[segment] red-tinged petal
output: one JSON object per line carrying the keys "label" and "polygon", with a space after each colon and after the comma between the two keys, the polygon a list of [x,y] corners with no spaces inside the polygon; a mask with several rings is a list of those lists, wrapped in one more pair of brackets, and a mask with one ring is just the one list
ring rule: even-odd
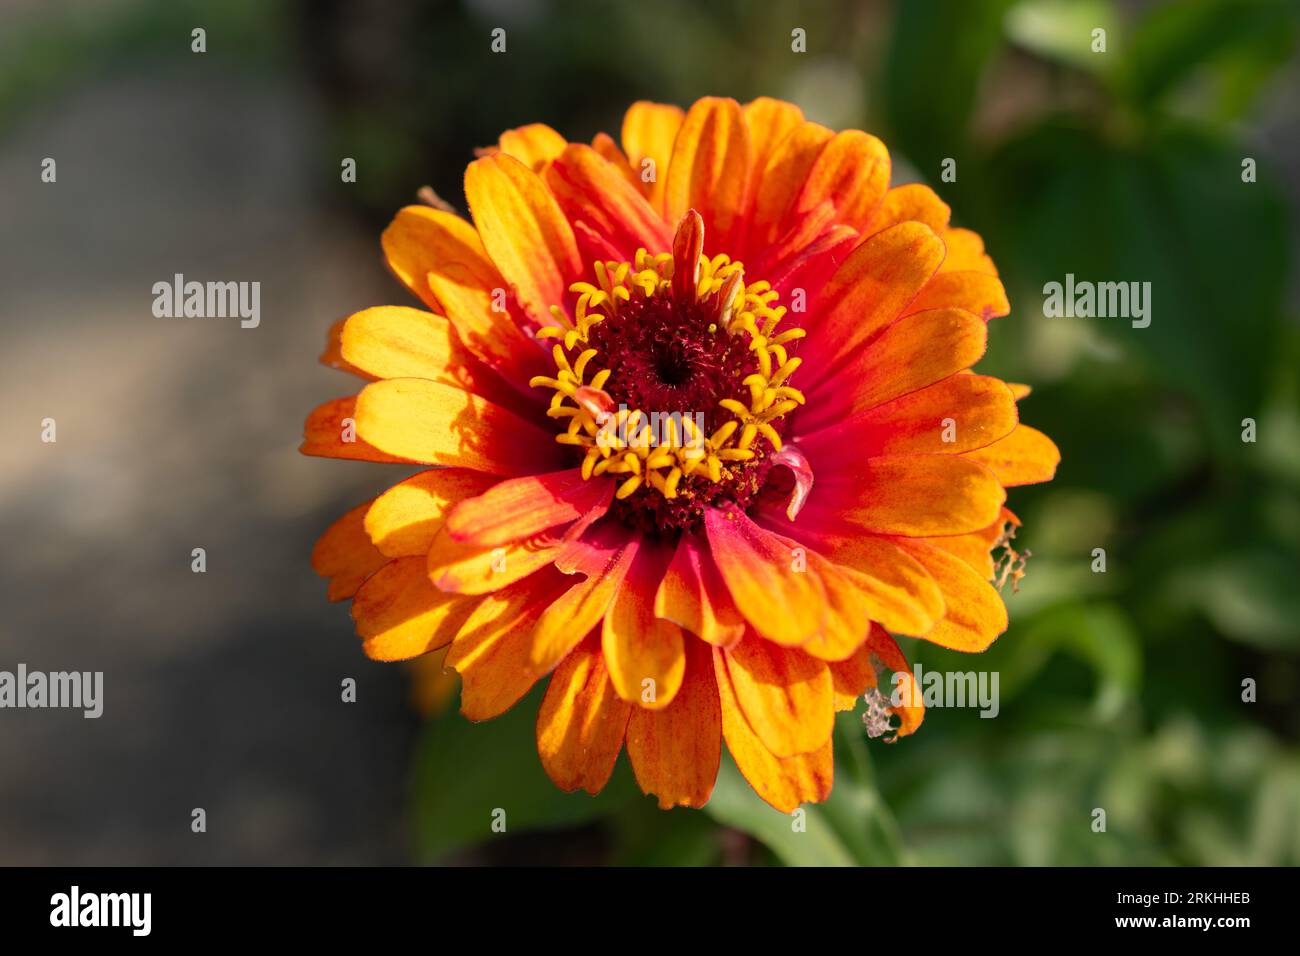
{"label": "red-tinged petal", "polygon": [[[616,170],[644,196],[644,192],[640,187],[640,179],[635,173],[626,155],[615,140],[605,133],[601,132],[594,135],[591,146],[598,154],[614,166]],[[658,213],[657,207],[652,206]]]}
{"label": "red-tinged petal", "polygon": [[834,448],[849,445],[873,456],[909,454],[959,454],[986,446],[1009,434],[1017,425],[1017,413],[1012,393],[1000,380],[986,376],[955,374],[934,384],[861,412],[841,425],[834,424],[798,440],[813,456],[834,455]]}
{"label": "red-tinged petal", "polygon": [[556,565],[560,571],[586,575],[551,604],[541,615],[535,627],[529,665],[542,672],[551,668],[606,617],[621,586],[633,564],[640,544],[640,536],[615,522],[605,522],[578,538],[582,550],[569,549]]}
{"label": "red-tinged petal", "polygon": [[390,562],[366,580],[357,593],[352,605],[352,615],[366,655],[374,660],[387,661],[406,660],[447,645],[459,631],[480,599],[442,592],[432,586],[425,571],[425,559],[421,556],[399,558]]}
{"label": "red-tinged petal", "polygon": [[388,557],[423,556],[427,554],[438,531],[443,527],[448,513],[457,503],[487,490],[496,480],[491,476],[470,470],[449,468],[424,471],[395,485],[376,499],[365,517],[365,530],[378,549]]}
{"label": "red-tinged petal", "polygon": [[[859,346],[896,319],[935,273],[943,257],[943,244],[926,225],[907,221],[884,231],[860,244],[838,268],[819,295],[825,312],[817,322],[808,321],[809,337],[801,354],[810,356],[809,361],[826,370],[858,351]],[[842,377],[826,375],[820,381],[839,383]]]}
{"label": "red-tinged petal", "polygon": [[564,456],[552,436],[500,406],[478,396],[453,387],[422,379],[400,378],[380,381],[367,386],[357,398],[355,418],[357,435],[386,454],[421,463],[470,468],[498,475],[520,475],[560,466]]}
{"label": "red-tinged petal", "polygon": [[358,437],[356,421],[356,395],[332,400],[319,406],[310,413],[304,425],[304,439],[299,448],[300,453],[312,456],[387,463],[415,463],[414,459],[386,453]]}
{"label": "red-tinged petal", "polygon": [[746,262],[758,255],[766,254],[767,248],[784,232],[788,231],[792,208],[822,150],[835,134],[827,128],[813,122],[803,122],[790,131],[771,152],[755,152],[759,185],[755,192],[749,235],[749,247],[746,251]]}
{"label": "red-tinged petal", "polygon": [[[741,510],[706,508],[705,527],[713,558],[737,607],[756,631],[779,644],[794,646],[806,643],[822,626],[824,593],[816,575],[805,574],[800,565],[804,550],[797,542],[771,533],[757,526]],[[773,606],[784,609],[778,614],[770,613]]]}
{"label": "red-tinged petal", "polygon": [[654,598],[672,552],[643,539],[603,621],[602,646],[613,684],[620,697],[647,709],[661,710],[671,703],[681,687],[686,665],[683,634],[677,624],[654,616]]}
{"label": "red-tinged petal", "polygon": [[563,303],[569,284],[584,272],[571,227],[542,179],[516,159],[499,154],[471,162],[465,174],[465,190],[474,222],[487,253],[505,280],[513,286],[524,309],[535,323],[551,325],[550,306]]}
{"label": "red-tinged petal", "polygon": [[946,614],[932,630],[920,636],[936,644],[955,650],[970,652],[984,651],[1006,629],[1008,622],[1006,609],[1000,596],[988,581],[957,556],[921,541],[899,538],[895,542],[919,561],[936,581],[945,597]]}
{"label": "red-tinged petal", "polygon": [[792,521],[796,519],[811,494],[814,483],[814,474],[806,456],[798,446],[787,442],[771,459],[773,467],[781,466],[789,469],[794,477],[794,483],[786,511],[787,517]]}
{"label": "red-tinged petal", "polygon": [[713,648],[715,675],[718,685],[723,734],[729,750],[742,774],[762,799],[780,812],[790,813],[803,802],[821,802],[832,790],[834,769],[831,736],[817,751],[788,758],[778,758],[766,748],[750,726],[737,700],[723,649]]}
{"label": "red-tinged petal", "polygon": [[1021,424],[1006,436],[987,446],[971,452],[963,456],[988,468],[1006,488],[1048,481],[1053,478],[1060,459],[1060,452],[1050,438],[1033,427]]}
{"label": "red-tinged petal", "polygon": [[793,207],[786,215],[787,228],[792,217],[802,216],[827,199],[836,207],[838,221],[862,232],[887,190],[890,174],[890,160],[887,149],[879,139],[859,130],[847,130],[837,134],[826,142],[812,166]]}
{"label": "red-tinged petal", "polygon": [[944,309],[918,313],[902,318],[890,325],[851,358],[841,374],[824,378],[808,393],[810,413],[801,417],[800,428],[814,430],[836,421],[842,421],[876,406],[938,382],[971,366],[983,356],[987,343],[987,324],[970,313],[959,309]]}
{"label": "red-tinged petal", "polygon": [[[828,740],[833,729],[834,713],[831,677],[825,663],[799,650],[781,647],[759,637],[751,631],[738,643],[725,651],[728,669],[737,700],[749,724],[765,747],[778,757],[788,757],[817,750]],[[865,639],[867,624],[864,620],[861,639]]]}
{"label": "red-tinged petal", "polygon": [[804,513],[816,527],[847,526],[862,531],[918,537],[971,532],[988,526],[996,519],[1005,499],[1005,491],[989,470],[960,456],[938,455],[893,456],[859,459],[844,454],[838,461],[813,461],[818,470],[820,494],[813,496]]}
{"label": "red-tinged petal", "polygon": [[720,764],[721,744],[721,713],[710,647],[704,641],[687,640],[687,666],[683,686],[670,705],[660,711],[634,707],[627,728],[628,753],[636,779],[643,792],[657,795],[660,809],[680,806],[703,807],[711,794]]}
{"label": "red-tinged petal", "polygon": [[538,716],[536,730],[538,752],[545,770],[554,783],[568,793],[581,788],[594,795],[604,787],[612,772],[622,745],[632,707],[617,696],[609,679],[597,636],[593,634],[564,659],[551,677]]}
{"label": "red-tinged petal", "polygon": [[665,188],[665,219],[675,224],[692,208],[703,217],[706,254],[713,255],[735,249],[740,228],[743,224],[742,207],[746,193],[750,154],[747,129],[739,104],[729,99],[704,97],[693,105],[683,121],[675,142]]}
{"label": "red-tinged petal", "polygon": [[711,644],[725,647],[740,639],[745,629],[744,618],[737,609],[714,563],[694,533],[686,532],[679,539],[676,552],[661,582],[655,601],[655,615],[670,620]]}
{"label": "red-tinged petal", "polygon": [[938,235],[946,239],[951,210],[928,186],[916,182],[896,187],[887,191],[881,203],[862,232],[868,236],[902,222],[909,221],[922,222]]}
{"label": "red-tinged petal", "polygon": [[462,677],[461,713],[471,720],[480,721],[498,716],[522,698],[542,674],[529,666],[528,654],[531,643],[531,624],[541,612],[560,592],[564,580],[552,572],[533,578],[525,579],[482,598],[460,629],[447,654],[446,665],[454,668]]}
{"label": "red-tinged petal", "polygon": [[565,214],[573,222],[583,222],[610,245],[616,260],[633,260],[638,248],[661,252],[669,246],[670,234],[667,224],[623,174],[589,147],[572,143],[553,163],[545,178]]}
{"label": "red-tinged petal", "polygon": [[926,286],[905,310],[907,314],[936,309],[958,308],[972,313],[985,320],[1007,315],[1011,309],[1002,283],[996,276],[974,271],[939,272]]}
{"label": "red-tinged petal", "polygon": [[613,482],[609,479],[584,480],[580,469],[574,468],[540,475],[532,475],[501,482],[479,496],[462,501],[448,515],[447,526],[452,538],[463,543],[490,547],[522,540],[560,524],[567,524],[590,513],[593,509],[607,507],[613,495]]}
{"label": "red-tinged petal", "polygon": [[376,549],[366,531],[364,522],[373,502],[367,502],[350,510],[330,525],[317,541],[311,554],[311,565],[318,575],[329,579],[328,596],[329,601],[340,601],[353,597],[364,581],[386,563],[386,557]]}
{"label": "red-tinged petal", "polygon": [[499,147],[501,152],[518,160],[534,172],[543,173],[548,165],[562,153],[567,144],[563,136],[546,124],[534,123],[503,132],[499,138]]}
{"label": "red-tinged petal", "polygon": [[622,145],[634,175],[649,203],[656,211],[663,212],[665,188],[675,141],[685,115],[678,106],[641,101],[634,104],[626,111],[621,131]]}

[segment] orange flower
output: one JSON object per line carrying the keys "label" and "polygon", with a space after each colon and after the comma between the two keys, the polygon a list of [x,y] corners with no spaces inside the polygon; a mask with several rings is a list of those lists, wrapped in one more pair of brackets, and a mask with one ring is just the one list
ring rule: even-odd
{"label": "orange flower", "polygon": [[[831,792],[833,716],[907,664],[889,632],[980,652],[1007,627],[991,552],[1006,541],[1005,487],[1051,479],[1059,456],[1049,438],[1018,422],[1016,400],[1028,390],[968,371],[984,352],[987,320],[1009,312],[1004,290],[977,234],[949,225],[949,208],[925,185],[889,187],[890,159],[881,141],[861,131],[830,132],[782,101],[704,98],[689,109],[639,102],[625,114],[621,146],[605,134],[579,145],[540,124],[509,131],[466,170],[465,189],[472,221],[424,205],[402,209],[382,237],[389,266],[430,311],[398,306],[368,309],[335,326],[323,361],[371,381],[356,395],[326,403],[308,417],[303,452],[320,456],[432,465],[340,518],[322,537],[312,558],[335,600],[349,599],[365,653],[378,660],[408,659],[442,647],[463,681],[462,713],[476,722],[499,715],[550,674],[536,725],[544,768],[560,788],[600,791],[625,743],[638,783],[664,806],[705,804],[714,784],[723,740],[759,796],[783,812]],[[868,731],[910,734],[923,718],[920,706],[887,707],[888,684],[869,698]]]}

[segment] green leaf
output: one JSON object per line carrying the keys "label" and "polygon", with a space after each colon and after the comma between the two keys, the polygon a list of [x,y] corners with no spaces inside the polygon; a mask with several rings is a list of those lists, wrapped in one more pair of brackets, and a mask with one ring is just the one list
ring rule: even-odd
{"label": "green leaf", "polygon": [[1092,31],[1099,28],[1106,30],[1108,41],[1117,28],[1113,4],[1107,0],[1024,0],[1010,9],[1005,18],[1006,35],[1015,43],[1047,59],[1099,73],[1109,70],[1114,60],[1113,56],[1092,51]]}
{"label": "green leaf", "polygon": [[[1200,0],[1190,3],[1168,3],[1157,6],[1139,23],[1124,61],[1124,85],[1133,101],[1150,105],[1173,91],[1178,85],[1209,64],[1229,62],[1236,65],[1235,88],[1228,90],[1238,111],[1243,105],[1243,93],[1253,94],[1272,71],[1286,61],[1294,49],[1297,23],[1295,5],[1285,0]],[[1250,63],[1249,71],[1242,71],[1243,62]]]}
{"label": "green leaf", "polygon": [[[806,805],[788,816],[768,806],[747,783],[729,756],[725,752],[715,791],[705,810],[716,820],[747,833],[764,843],[784,864],[796,866],[842,866],[897,865],[901,859],[901,844],[897,826],[874,786],[864,734],[859,718],[851,712],[838,717],[835,734],[836,761],[834,786],[828,799],[821,805]],[[802,830],[795,829],[802,812]]]}
{"label": "green leaf", "polygon": [[897,3],[894,38],[884,72],[884,113],[891,131],[890,148],[904,153],[928,179],[937,176],[942,158],[961,156],[981,76],[1002,40],[1002,16],[1010,0],[988,0],[976,3],[963,0]]}
{"label": "green leaf", "polygon": [[423,861],[433,861],[452,851],[498,836],[492,829],[495,810],[505,811],[506,834],[575,826],[614,812],[637,793],[629,772],[620,764],[607,787],[595,798],[582,791],[568,794],[558,789],[543,771],[536,750],[534,726],[543,691],[540,687],[497,719],[475,724],[452,712],[428,723],[416,752],[414,776],[414,803],[417,856]]}

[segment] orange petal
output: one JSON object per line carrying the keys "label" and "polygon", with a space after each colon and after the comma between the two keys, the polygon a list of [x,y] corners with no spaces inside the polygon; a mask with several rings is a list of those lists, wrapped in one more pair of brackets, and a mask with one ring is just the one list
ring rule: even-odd
{"label": "orange petal", "polygon": [[528,656],[533,622],[550,601],[558,595],[561,583],[557,576],[548,571],[547,575],[527,579],[488,595],[479,602],[456,636],[447,655],[446,664],[456,669],[462,678],[461,712],[469,719],[477,721],[498,716],[519,700],[542,675],[528,666]]}
{"label": "orange petal", "polygon": [[418,462],[468,468],[500,475],[532,474],[562,460],[559,447],[545,432],[490,401],[457,388],[417,378],[400,378],[371,383],[359,394],[356,405],[357,434],[382,452]]}
{"label": "orange petal", "polygon": [[907,314],[942,308],[960,308],[972,313],[985,320],[1006,315],[1011,311],[1003,284],[996,276],[974,271],[939,272],[921,291],[906,309]]}
{"label": "orange petal", "polygon": [[896,187],[887,191],[880,205],[863,231],[867,237],[901,222],[914,221],[922,222],[938,235],[946,239],[951,210],[928,186],[917,182]]}
{"label": "orange petal", "polygon": [[891,672],[889,691],[881,690],[881,694],[892,701],[896,695],[900,705],[890,707],[890,712],[899,717],[900,725],[892,738],[887,738],[887,742],[893,742],[899,737],[910,735],[919,727],[924,717],[923,696],[905,657],[893,639],[879,626],[873,625],[866,646],[870,652],[873,671],[871,686],[877,686],[876,665]]}
{"label": "orange petal", "polygon": [[340,348],[342,356],[370,379],[409,377],[422,378],[450,385],[477,394],[494,402],[529,411],[528,403],[461,344],[449,320],[443,316],[411,308],[390,306],[367,309],[350,317],[342,330]]}
{"label": "orange petal", "polygon": [[506,282],[489,259],[473,226],[459,216],[425,206],[412,206],[401,209],[381,238],[387,261],[397,276],[431,308],[447,316],[455,328],[458,339],[475,356],[513,382],[525,385],[531,375],[548,373],[547,357],[516,323],[509,313]]}
{"label": "orange petal", "polygon": [[542,179],[519,161],[499,153],[470,163],[465,176],[465,190],[473,218],[486,251],[503,277],[514,287],[520,302],[534,322],[550,325],[549,306],[563,303],[569,284],[583,272],[571,227]]}
{"label": "orange petal", "polygon": [[1050,438],[1038,430],[1022,424],[1005,437],[987,446],[971,452],[964,456],[989,468],[1004,486],[1009,487],[1048,481],[1053,478],[1060,459],[1060,452]]}
{"label": "orange petal", "polygon": [[805,215],[824,201],[830,201],[836,208],[836,221],[860,231],[868,222],[887,190],[890,176],[890,160],[887,149],[879,139],[859,130],[847,130],[837,134],[824,145],[813,165],[792,210],[787,215],[787,227],[791,219]]}
{"label": "orange petal", "polygon": [[[662,213],[665,188],[675,140],[685,115],[678,106],[640,101],[632,105],[625,113],[621,134],[623,147],[635,177],[652,208]],[[653,166],[645,163],[646,158],[652,160]]]}
{"label": "orange petal", "polygon": [[876,685],[876,673],[871,659],[872,651],[865,638],[852,655],[844,660],[828,662],[834,695],[834,704],[836,712],[852,710],[856,707],[859,698],[865,693],[867,689]]}
{"label": "orange petal", "polygon": [[809,391],[811,412],[800,421],[801,429],[816,430],[940,381],[973,365],[984,353],[987,343],[987,324],[971,313],[958,309],[943,309],[917,313],[895,321],[851,358],[841,375],[827,376]]}
{"label": "orange petal", "polygon": [[990,257],[986,254],[983,239],[976,233],[968,229],[954,228],[943,231],[942,236],[948,252],[940,272],[961,271],[975,271],[997,276],[997,270]]}
{"label": "orange petal", "polygon": [[490,547],[522,540],[560,524],[570,523],[598,508],[607,507],[613,495],[613,481],[608,479],[584,480],[580,469],[575,468],[539,475],[532,475],[501,482],[480,495],[463,501],[451,511],[447,521],[448,533],[459,542]]}
{"label": "orange petal", "polygon": [[854,446],[875,455],[924,454],[957,454],[984,447],[1009,434],[1017,425],[1017,411],[1011,391],[998,379],[987,376],[956,374],[926,387],[862,412],[851,421],[799,439],[800,446],[815,455],[821,439],[850,439]]}
{"label": "orange petal", "polygon": [[[640,536],[616,524],[606,523],[582,536],[590,549],[583,554],[581,562],[584,579],[574,584],[542,613],[535,627],[529,665],[538,670],[549,670],[604,619],[637,554]],[[556,565],[563,571],[573,566],[567,564]],[[568,550],[565,557],[571,559],[574,551]]]}
{"label": "orange petal", "polygon": [[935,455],[875,457],[848,462],[846,470],[834,473],[814,462],[821,496],[815,491],[805,511],[813,520],[825,520],[828,501],[837,502],[841,521],[860,530],[917,537],[966,533],[983,528],[995,521],[1005,500],[1005,491],[990,471],[959,456]]}
{"label": "orange petal", "polygon": [[397,557],[427,554],[437,533],[445,523],[447,514],[457,503],[481,493],[493,484],[494,477],[465,469],[432,469],[417,474],[394,486],[376,499],[365,518],[365,529],[377,548],[388,557]]}
{"label": "orange petal", "polygon": [[833,783],[833,757],[831,736],[817,751],[788,758],[775,757],[764,745],[751,728],[737,700],[723,649],[713,648],[715,672],[718,687],[724,739],[740,771],[761,798],[780,812],[790,813],[803,802],[819,802],[829,796]]}
{"label": "orange petal", "polygon": [[356,395],[332,400],[319,406],[310,413],[304,425],[304,439],[299,448],[300,453],[312,456],[391,463],[414,463],[411,459],[385,453],[358,437],[356,423]]}
{"label": "orange petal", "polygon": [[992,580],[995,570],[992,551],[1001,539],[1008,525],[1018,525],[1019,521],[1014,514],[1004,507],[997,520],[986,528],[963,535],[952,535],[918,539],[955,555],[963,560],[986,580]]}
{"label": "orange petal", "polygon": [[441,592],[433,587],[426,575],[424,557],[406,557],[391,561],[364,582],[352,603],[352,615],[365,652],[373,660],[394,661],[412,658],[449,644],[480,599]]}
{"label": "orange petal", "polygon": [[[769,639],[785,645],[799,645],[810,639],[822,626],[824,592],[817,576],[796,569],[805,550],[796,542],[765,530],[756,525],[741,511],[706,508],[705,527],[714,560],[737,607],[755,630]],[[783,613],[770,613],[773,606],[781,608]]]}
{"label": "orange petal", "polygon": [[373,502],[367,502],[350,510],[330,525],[317,541],[311,554],[311,565],[319,576],[330,579],[327,596],[330,601],[341,601],[352,597],[366,579],[386,563],[386,557],[376,549],[366,531],[364,521]]}
{"label": "orange petal", "polygon": [[534,172],[542,173],[546,168],[565,148],[567,143],[563,136],[545,123],[533,123],[503,132],[498,141],[501,152],[518,160]]}
{"label": "orange petal", "polygon": [[[829,739],[834,723],[834,706],[830,673],[825,663],[799,650],[780,647],[751,632],[733,647],[725,651],[728,670],[737,700],[749,724],[766,748],[778,757],[788,757],[817,750]],[[868,624],[864,620],[861,635],[864,641]]]}
{"label": "orange petal", "polygon": [[798,105],[768,97],[759,97],[743,106],[742,110],[747,127],[753,157],[765,159],[794,130],[804,122],[804,116]]}
{"label": "orange petal", "polygon": [[499,590],[524,578],[552,563],[563,550],[563,541],[546,535],[507,546],[490,548],[462,544],[451,538],[444,527],[435,535],[427,557],[427,572],[433,584],[441,590],[465,594],[484,594]]}
{"label": "orange petal", "polygon": [[582,221],[595,230],[623,259],[632,260],[638,248],[661,251],[668,249],[671,236],[667,225],[641,194],[616,167],[585,145],[575,144],[569,146],[550,168],[545,179],[570,221]]}
{"label": "orange petal", "polygon": [[708,800],[716,780],[721,755],[721,714],[711,652],[708,644],[691,638],[687,643],[687,666],[683,686],[670,705],[660,711],[634,707],[627,729],[627,747],[634,774],[643,792],[657,795],[659,807],[665,809],[680,805],[701,808]]}
{"label": "orange petal", "polygon": [[342,351],[342,331],[347,319],[339,319],[332,324],[327,334],[327,345],[318,359],[323,365],[353,374],[366,379],[371,379],[375,377],[352,365],[343,358]]}
{"label": "orange petal", "polygon": [[642,540],[633,561],[619,587],[602,627],[602,646],[613,685],[621,698],[645,708],[659,710],[669,705],[681,687],[686,664],[683,633],[673,622],[654,617],[653,605],[654,597],[671,554]]}
{"label": "orange petal", "polygon": [[999,594],[986,579],[955,555],[924,542],[900,538],[895,542],[920,562],[937,582],[945,598],[946,614],[930,632],[920,636],[938,645],[960,651],[973,652],[983,651],[1006,629],[1008,622],[1006,609]]}
{"label": "orange petal", "polygon": [[594,795],[602,789],[611,775],[623,742],[632,707],[617,696],[609,679],[598,640],[593,635],[564,659],[551,678],[537,718],[536,732],[538,752],[544,769],[555,784],[567,792],[581,788]]}
{"label": "orange petal", "polygon": [[[858,593],[866,611],[865,619],[881,622],[887,629],[900,633],[916,635],[927,632],[943,616],[945,609],[940,590],[923,566],[888,540],[880,536],[859,534],[847,537],[825,539],[824,557],[833,562],[839,572]],[[808,652],[827,660],[842,658],[843,654],[829,654],[830,646],[815,639],[804,647]],[[866,629],[864,621],[856,634],[855,646],[865,635]]]}
{"label": "orange petal", "polygon": [[760,251],[771,245],[786,228],[787,217],[821,151],[834,135],[827,127],[811,122],[799,123],[772,151],[762,152],[755,149],[754,157],[758,170],[750,230],[750,248]]}
{"label": "orange petal", "polygon": [[693,104],[682,123],[675,142],[665,188],[665,218],[674,225],[692,208],[703,217],[706,252],[712,255],[735,248],[735,240],[742,222],[743,202],[746,193],[750,154],[746,124],[739,105],[734,100],[705,96]]}
{"label": "orange petal", "polygon": [[[827,369],[857,351],[862,343],[896,319],[935,273],[943,257],[943,243],[926,225],[914,222],[905,222],[881,232],[859,245],[833,274],[822,293],[822,301],[828,305],[824,317],[811,328],[805,352],[813,352],[818,366]],[[826,375],[824,382],[840,381]]]}
{"label": "orange petal", "polygon": [[727,646],[740,639],[745,629],[745,620],[736,608],[718,570],[695,534],[687,531],[679,539],[676,552],[666,572],[656,595],[655,616],[668,619],[712,644]]}

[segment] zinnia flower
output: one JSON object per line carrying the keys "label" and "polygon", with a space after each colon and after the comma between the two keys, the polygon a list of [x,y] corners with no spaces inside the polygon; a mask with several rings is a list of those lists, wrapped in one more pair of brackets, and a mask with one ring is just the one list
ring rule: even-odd
{"label": "zinnia flower", "polygon": [[833,717],[868,692],[868,731],[908,735],[923,717],[919,701],[890,697],[892,672],[911,680],[892,632],[971,652],[984,650],[1008,625],[991,556],[1016,520],[1004,507],[1005,487],[1050,479],[1060,456],[1045,435],[1018,423],[1016,400],[1028,390],[968,371],[985,351],[987,320],[1010,309],[996,270],[976,233],[949,225],[950,209],[924,184],[889,187],[890,157],[879,139],[858,130],[833,133],[785,102],[703,98],[688,110],[640,101],[625,114],[620,145],[603,133],[586,146],[539,124],[508,131],[466,169],[468,221],[438,203],[401,209],[381,239],[389,267],[429,311],[399,305],[364,310],[336,326],[323,361],[370,381],[355,395],[324,404],[307,419],[305,454],[431,466],[346,514],[322,536],[312,558],[334,601],[348,598],[365,653],[378,660],[409,659],[441,647],[462,680],[461,712],[475,722],[500,715],[549,674],[536,731],[540,760],[558,787],[599,792],[625,744],[638,784],[664,807],[705,804],[714,785],[723,740],[757,794],[783,812],[831,792]]}

